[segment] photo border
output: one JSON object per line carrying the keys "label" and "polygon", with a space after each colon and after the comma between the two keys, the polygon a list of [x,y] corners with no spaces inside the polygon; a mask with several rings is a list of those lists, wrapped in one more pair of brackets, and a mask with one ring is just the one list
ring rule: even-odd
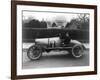
{"label": "photo border", "polygon": [[[97,6],[95,5],[88,5],[72,4],[56,3],[41,2],[25,1],[11,1],[11,79],[13,80],[18,79],[22,79],[37,78],[41,78],[50,77],[54,77],[69,76],[84,75],[90,75],[97,74]],[[17,47],[17,15],[16,17],[17,13],[17,5],[25,5],[42,6],[55,7],[70,8],[79,8],[90,9],[94,9],[94,71],[78,72],[62,73],[43,74],[25,75],[17,75],[17,49],[16,51]]]}

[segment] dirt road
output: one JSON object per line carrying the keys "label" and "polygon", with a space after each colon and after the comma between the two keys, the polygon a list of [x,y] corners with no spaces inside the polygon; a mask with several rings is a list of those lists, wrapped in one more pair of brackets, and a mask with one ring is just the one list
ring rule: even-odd
{"label": "dirt road", "polygon": [[41,68],[45,68],[60,67],[66,67],[81,66],[88,66],[89,64],[89,50],[86,50],[85,49],[84,54],[81,58],[77,59],[76,59],[72,57],[67,54],[69,52],[65,51],[52,51],[48,53],[44,52],[46,53],[43,53],[42,57],[38,60],[32,61],[28,59],[27,54],[27,50],[24,50],[23,53],[23,61],[22,59],[23,67],[22,65],[23,69],[32,69]]}

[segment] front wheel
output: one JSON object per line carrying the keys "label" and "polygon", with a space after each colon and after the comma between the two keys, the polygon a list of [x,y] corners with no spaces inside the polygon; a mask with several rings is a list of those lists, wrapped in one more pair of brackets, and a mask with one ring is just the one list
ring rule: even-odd
{"label": "front wheel", "polygon": [[72,49],[72,56],[76,58],[80,58],[83,54],[83,50],[84,50],[82,45],[77,45],[77,44],[73,46]]}
{"label": "front wheel", "polygon": [[35,45],[33,46],[31,46],[28,50],[27,55],[30,60],[35,60],[39,59],[42,55],[42,51],[40,47]]}

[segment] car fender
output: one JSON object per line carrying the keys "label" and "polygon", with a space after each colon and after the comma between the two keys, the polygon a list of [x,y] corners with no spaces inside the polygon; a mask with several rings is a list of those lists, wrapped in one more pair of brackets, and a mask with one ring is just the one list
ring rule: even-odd
{"label": "car fender", "polygon": [[84,48],[82,49],[86,49],[84,45],[82,45],[84,44],[77,40],[71,40],[70,42],[75,45],[78,44],[76,45],[80,45]]}

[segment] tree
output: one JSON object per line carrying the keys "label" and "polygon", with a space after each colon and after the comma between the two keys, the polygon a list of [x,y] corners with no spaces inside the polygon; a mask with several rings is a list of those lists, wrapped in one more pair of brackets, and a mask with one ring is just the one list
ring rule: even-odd
{"label": "tree", "polygon": [[80,29],[87,30],[89,30],[89,15],[87,14],[79,14],[78,16],[78,20],[80,23]]}
{"label": "tree", "polygon": [[54,22],[53,21],[52,27],[57,27],[56,23]]}
{"label": "tree", "polygon": [[35,19],[30,20],[28,23],[23,22],[23,29],[24,27],[29,28],[47,28],[47,23],[45,21],[41,21],[41,22]]}
{"label": "tree", "polygon": [[38,20],[32,19],[34,20],[31,20],[28,24],[29,27],[34,28],[39,28],[40,26],[40,22]]}
{"label": "tree", "polygon": [[40,23],[40,27],[43,28],[47,28],[47,23],[45,21],[41,21]]}
{"label": "tree", "polygon": [[65,28],[72,29],[78,29],[85,30],[89,30],[89,15],[87,14],[78,14],[77,18],[72,19],[71,21],[66,24]]}
{"label": "tree", "polygon": [[65,25],[65,28],[70,29],[79,29],[79,21],[77,19],[73,19]]}
{"label": "tree", "polygon": [[78,14],[78,20],[82,22],[88,22],[89,20],[89,15],[87,14]]}
{"label": "tree", "polygon": [[40,22],[37,20],[35,19],[30,20],[28,23],[24,23],[24,27],[31,28],[40,28]]}

